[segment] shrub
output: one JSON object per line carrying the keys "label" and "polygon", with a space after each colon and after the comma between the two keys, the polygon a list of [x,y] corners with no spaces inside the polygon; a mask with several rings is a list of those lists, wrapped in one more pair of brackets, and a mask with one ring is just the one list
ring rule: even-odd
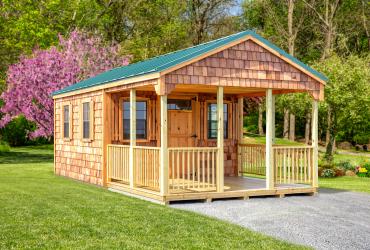
{"label": "shrub", "polygon": [[338,163],[337,166],[338,167],[345,169],[343,170],[348,170],[355,171],[355,166],[353,165],[348,161],[342,161]]}
{"label": "shrub", "polygon": [[370,177],[370,163],[365,163],[361,166],[357,166],[356,168],[356,172],[357,176],[362,177]]}
{"label": "shrub", "polygon": [[29,133],[35,130],[35,124],[31,122],[30,122],[23,116],[19,116],[15,118],[4,127],[0,130],[0,132],[2,136],[2,140],[8,143],[9,145],[14,146],[20,146],[24,145],[29,141],[28,137]]}
{"label": "shrub", "polygon": [[335,177],[344,176],[346,172],[347,171],[343,168],[341,167],[337,167],[333,169],[335,173]]}
{"label": "shrub", "polygon": [[3,141],[0,141],[0,153],[3,152],[9,152],[10,150],[10,146],[8,145],[9,144]]}
{"label": "shrub", "polygon": [[327,178],[331,178],[335,177],[335,173],[336,174],[334,170],[329,168],[325,169],[323,169],[321,173],[321,177]]}

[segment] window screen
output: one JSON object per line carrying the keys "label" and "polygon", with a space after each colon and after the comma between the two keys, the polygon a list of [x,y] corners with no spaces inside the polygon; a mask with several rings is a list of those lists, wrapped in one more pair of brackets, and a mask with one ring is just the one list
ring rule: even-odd
{"label": "window screen", "polygon": [[64,138],[69,138],[70,136],[70,130],[69,132],[70,124],[69,126],[70,122],[70,110],[69,105],[67,105],[63,107],[63,113],[64,111],[63,118],[64,116],[63,127],[63,132]]}
{"label": "window screen", "polygon": [[90,137],[90,103],[88,102],[84,103],[83,104],[83,138],[85,139],[89,139]]}
{"label": "window screen", "polygon": [[[147,137],[147,102],[145,101],[137,101],[136,104],[136,138],[139,139],[146,139]],[[124,101],[123,104],[123,138],[126,139],[130,139],[130,102],[128,101]]]}
{"label": "window screen", "polygon": [[[207,115],[208,121],[208,139],[216,139],[217,137],[217,123],[218,125],[217,116],[217,104],[209,104],[208,107],[208,117]],[[224,121],[224,137],[225,139],[228,138],[228,105],[226,104],[223,105]]]}

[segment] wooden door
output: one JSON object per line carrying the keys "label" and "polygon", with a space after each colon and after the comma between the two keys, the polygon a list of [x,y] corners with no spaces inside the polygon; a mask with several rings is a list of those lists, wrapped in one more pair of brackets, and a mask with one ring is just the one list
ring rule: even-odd
{"label": "wooden door", "polygon": [[174,110],[168,110],[168,147],[193,147],[195,139],[192,135],[193,135],[192,118],[192,111]]}

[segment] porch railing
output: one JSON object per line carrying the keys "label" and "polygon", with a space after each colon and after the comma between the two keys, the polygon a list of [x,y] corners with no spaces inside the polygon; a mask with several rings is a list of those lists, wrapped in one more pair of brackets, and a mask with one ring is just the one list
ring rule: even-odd
{"label": "porch railing", "polygon": [[[273,155],[274,177],[276,184],[312,184],[313,176],[313,146],[283,146],[273,145]],[[265,145],[261,144],[239,144],[239,153],[242,174],[251,174],[265,176],[266,172],[265,157]]]}
{"label": "porch railing", "polygon": [[216,173],[217,155],[218,149],[214,147],[183,147],[179,148],[169,148],[169,193],[194,192],[199,192],[216,191]]}
{"label": "porch railing", "polygon": [[312,184],[313,176],[313,164],[312,160],[313,152],[313,146],[279,146],[277,147],[273,147],[273,152],[275,171],[275,183],[280,184],[301,183],[308,184]]}
{"label": "porch railing", "polygon": [[121,183],[129,184],[129,146],[125,145],[118,145],[110,144],[108,145],[107,146],[107,170],[108,178],[114,181],[123,182]]}
{"label": "porch railing", "polygon": [[134,149],[134,186],[139,187],[147,188],[159,191],[159,187],[160,185],[159,181],[160,171],[160,147],[155,147],[135,146]]}
{"label": "porch railing", "polygon": [[261,144],[239,144],[240,160],[241,165],[242,163],[242,173],[260,175],[265,175],[266,171],[265,158],[265,145]]}

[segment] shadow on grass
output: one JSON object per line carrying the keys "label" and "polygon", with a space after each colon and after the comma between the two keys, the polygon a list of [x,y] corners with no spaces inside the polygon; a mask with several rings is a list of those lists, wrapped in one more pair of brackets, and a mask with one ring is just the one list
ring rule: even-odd
{"label": "shadow on grass", "polygon": [[49,154],[31,153],[15,151],[11,151],[9,152],[0,152],[0,164],[15,164],[36,163],[46,163],[53,162],[53,154]]}

